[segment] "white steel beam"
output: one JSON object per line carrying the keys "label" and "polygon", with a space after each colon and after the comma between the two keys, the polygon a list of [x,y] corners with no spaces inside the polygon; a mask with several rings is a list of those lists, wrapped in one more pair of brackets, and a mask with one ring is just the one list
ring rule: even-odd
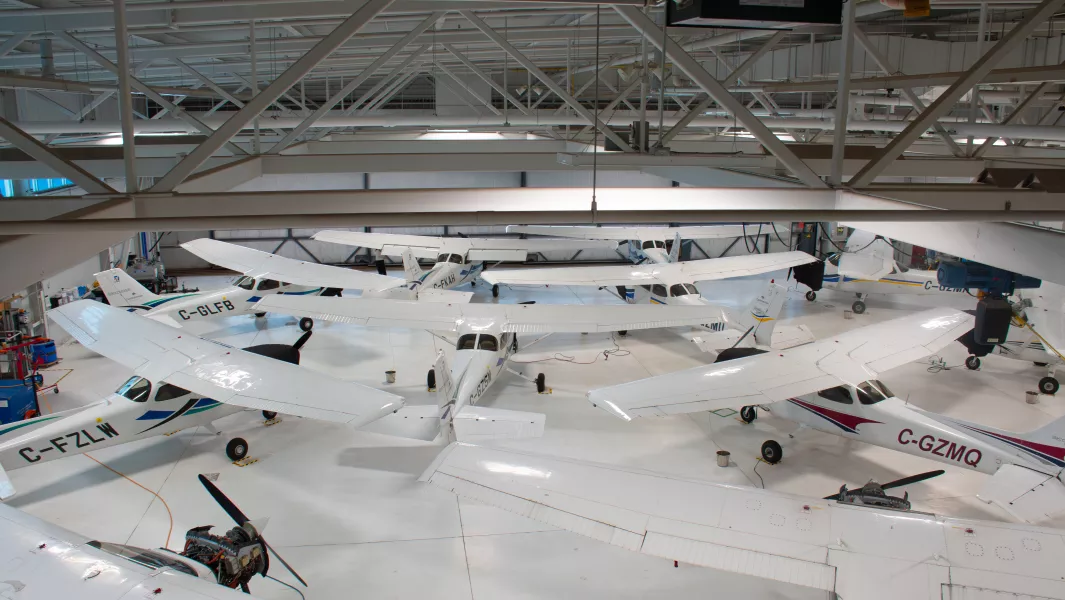
{"label": "white steel beam", "polygon": [[1024,19],[999,40],[997,44],[989,50],[961,77],[942,94],[903,131],[897,136],[873,159],[848,182],[852,186],[861,186],[872,182],[881,171],[905,151],[929,126],[949,111],[965,92],[981,81],[1000,59],[1028,37],[1035,28],[1065,5],[1065,0],[1044,0],[1037,7],[1028,12]]}
{"label": "white steel beam", "polygon": [[[1047,83],[1043,83],[1038,86],[1022,101],[1015,107],[1013,111],[1001,124],[1004,125],[1009,125],[1022,117],[1024,112],[1031,103],[1042,95],[1042,91],[1051,85]],[[987,150],[990,149],[999,138],[997,137],[989,137],[971,154],[975,158],[982,157]]]}
{"label": "white steel beam", "polygon": [[[711,96],[741,124],[799,179],[812,188],[826,187],[825,183],[757,118],[720,83],[715,79],[690,55],[669,39],[658,26],[639,10],[630,6],[614,6],[614,9],[678,67]],[[665,40],[666,48],[662,47]]]}
{"label": "white steel beam", "polygon": [[293,142],[318,120],[327,114],[341,99],[346,97],[367,80],[405,47],[444,16],[445,11],[435,11],[402,38],[394,45],[382,54],[356,77],[347,82],[340,90],[320,106],[298,126],[294,128],[285,136],[266,152],[269,154],[278,154]]}
{"label": "white steel beam", "polygon": [[126,193],[132,194],[138,192],[138,181],[136,171],[136,151],[133,124],[133,116],[132,97],[130,81],[130,67],[126,21],[126,5],[125,0],[113,0],[113,6],[115,22],[115,45],[117,58],[119,93],[118,101],[120,118],[122,125],[122,136]]}
{"label": "white steel beam", "polygon": [[[143,93],[157,103],[167,108],[177,117],[187,122],[200,132],[210,136],[212,130],[196,118],[179,108],[156,91],[131,75],[128,76],[129,83],[132,87]],[[121,70],[113,63],[104,57],[98,52],[71,35],[67,32],[62,31],[55,34],[76,49],[83,53],[116,76],[120,76]],[[227,144],[228,148],[236,154],[246,154],[244,150],[233,144]]]}
{"label": "white steel beam", "polygon": [[367,2],[279,76],[262,92],[250,99],[248,103],[216,130],[202,143],[150,189],[155,192],[171,191],[241,130],[252,119],[314,68],[322,60],[334,51],[390,4],[393,0],[367,0]]}
{"label": "white steel beam", "polygon": [[21,33],[17,33],[13,35],[0,46],[0,58],[2,58],[11,52],[20,44],[26,40],[30,36],[30,32],[23,32]]}
{"label": "white steel beam", "polygon": [[502,48],[528,71],[547,86],[566,103],[620,148],[625,151],[633,151],[632,147],[616,133],[600,121],[593,113],[589,111],[552,79],[548,76],[528,58],[479,18],[471,10],[461,10],[460,12],[468,21]]}
{"label": "white steel beam", "polygon": [[[480,112],[465,98],[465,94],[471,96],[481,103],[494,114],[499,115],[504,114],[492,104],[490,100],[485,98],[471,90],[466,89],[468,84],[465,82],[440,63],[434,65],[435,69],[446,76],[459,86],[459,91],[444,82],[437,80],[438,83],[444,83],[445,87],[451,91],[454,95],[464,101],[476,112]],[[461,93],[465,90],[466,94]]]}
{"label": "white steel beam", "polygon": [[528,115],[529,111],[504,88],[470,61],[450,44],[443,44],[443,47],[454,56],[476,75],[504,97],[505,101],[508,101],[522,113]]}
{"label": "white steel beam", "polygon": [[850,112],[849,100],[850,96],[849,87],[853,58],[853,47],[854,37],[851,31],[855,29],[854,18],[856,0],[852,0],[844,3],[843,9],[840,51],[840,69],[838,77],[836,108],[836,122],[841,125],[833,131],[832,158],[832,164],[829,182],[831,186],[840,186],[842,182],[842,174],[847,135],[846,125]]}
{"label": "white steel beam", "polygon": [[0,116],[0,136],[16,147],[40,162],[48,166],[61,176],[70,180],[90,194],[115,194],[115,190],[80,167],[61,158],[45,145],[16,127],[10,122]]}

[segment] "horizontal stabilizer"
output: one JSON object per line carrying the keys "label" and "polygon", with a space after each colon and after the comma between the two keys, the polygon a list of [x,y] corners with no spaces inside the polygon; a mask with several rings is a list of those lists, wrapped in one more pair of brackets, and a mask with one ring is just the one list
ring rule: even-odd
{"label": "horizontal stabilizer", "polygon": [[455,436],[458,441],[475,442],[496,439],[508,439],[537,438],[543,435],[546,417],[544,414],[474,406],[465,406],[455,416],[453,422]]}
{"label": "horizontal stabilizer", "polygon": [[418,302],[443,303],[468,303],[474,295],[472,292],[462,292],[453,290],[435,289],[424,289],[418,292]]}
{"label": "horizontal stabilizer", "polygon": [[360,428],[360,430],[370,432],[399,437],[427,441],[433,441],[439,433],[441,425],[440,408],[435,405],[417,405],[413,406],[405,406],[396,412],[385,416]]}
{"label": "horizontal stabilizer", "polygon": [[83,411],[99,403],[94,403],[66,410],[6,424],[0,424],[0,441],[6,442],[27,434],[32,432],[44,425],[70,416]]}
{"label": "horizontal stabilizer", "polygon": [[15,494],[15,489],[3,468],[0,464],[0,501],[6,500]]}
{"label": "horizontal stabilizer", "polygon": [[1033,524],[1037,524],[1065,513],[1065,484],[1055,477],[1020,466],[1007,464],[1002,466],[993,476],[987,478],[978,497],[986,502],[998,505],[1019,520]]}
{"label": "horizontal stabilizer", "polygon": [[[771,349],[782,350],[813,342],[816,338],[806,325],[791,326],[778,326],[773,329]],[[692,337],[692,341],[704,352],[715,353],[723,349],[731,347],[737,343],[744,333],[736,330],[704,334]],[[745,341],[750,340],[750,335]]]}

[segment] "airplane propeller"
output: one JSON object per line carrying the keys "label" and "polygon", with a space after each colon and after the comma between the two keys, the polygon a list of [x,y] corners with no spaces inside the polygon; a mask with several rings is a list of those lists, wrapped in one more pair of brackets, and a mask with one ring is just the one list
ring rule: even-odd
{"label": "airplane propeller", "polygon": [[[935,470],[906,477],[879,485],[882,490],[886,490],[909,485],[920,482],[936,477],[945,473],[945,470]],[[823,498],[826,500],[840,500],[840,494],[838,493]]]}
{"label": "airplane propeller", "polygon": [[[212,497],[219,505],[239,526],[244,527],[250,520],[222,491],[203,475],[199,474],[198,479]],[[305,587],[309,587],[305,580],[267,543],[260,532],[256,530],[258,539],[273,557],[280,561],[285,568]],[[268,568],[268,564],[263,573],[264,577]]]}

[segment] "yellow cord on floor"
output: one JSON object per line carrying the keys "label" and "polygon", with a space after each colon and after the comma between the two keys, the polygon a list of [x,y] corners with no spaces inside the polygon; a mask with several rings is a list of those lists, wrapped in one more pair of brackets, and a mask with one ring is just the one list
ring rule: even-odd
{"label": "yellow cord on floor", "polygon": [[84,455],[115,474],[120,476],[153,495],[161,501],[167,511],[170,523],[164,548],[168,548],[173,529],[173,518],[171,510],[165,500],[156,492],[144,486],[130,477],[118,471],[87,453]]}

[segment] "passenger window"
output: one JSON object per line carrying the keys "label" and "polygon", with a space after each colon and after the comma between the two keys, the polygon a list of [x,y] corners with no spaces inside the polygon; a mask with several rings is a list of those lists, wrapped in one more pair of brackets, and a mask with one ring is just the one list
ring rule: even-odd
{"label": "passenger window", "polygon": [[651,286],[647,285],[640,285],[639,287],[646,291],[650,291],[651,290]]}
{"label": "passenger window", "polygon": [[158,390],[156,394],[155,401],[160,402],[169,400],[191,394],[188,390],[169,384],[163,384]]}
{"label": "passenger window", "polygon": [[642,245],[642,249],[646,249],[653,248],[654,246],[654,241],[644,241]]}
{"label": "passenger window", "polygon": [[856,387],[860,404],[867,405],[874,404],[893,396],[892,392],[881,382],[877,380],[872,380],[861,383]]}
{"label": "passenger window", "polygon": [[665,249],[666,245],[664,241],[655,241],[655,246],[656,248]]}
{"label": "passenger window", "polygon": [[477,334],[465,334],[459,338],[456,347],[457,350],[471,350],[476,349],[476,340]]}
{"label": "passenger window", "polygon": [[247,290],[252,290],[255,284],[255,278],[245,277],[240,280],[238,280],[237,285],[239,288]]}
{"label": "passenger window", "polygon": [[148,380],[138,376],[134,376],[125,382],[116,392],[118,394],[127,398],[135,402],[146,402],[150,395],[151,391],[151,384]]}
{"label": "passenger window", "polygon": [[280,283],[276,280],[264,279],[259,284],[257,288],[258,291],[267,291],[276,289],[280,287]]}
{"label": "passenger window", "polygon": [[651,286],[651,293],[656,296],[663,297],[667,296],[666,286],[660,284],[656,284]]}
{"label": "passenger window", "polygon": [[498,351],[498,340],[493,336],[485,334],[481,334],[478,343],[478,349],[495,352]]}
{"label": "passenger window", "polygon": [[853,399],[848,389],[843,386],[836,386],[838,387],[829,388],[818,392],[818,396],[834,402],[845,404],[853,404]]}
{"label": "passenger window", "polygon": [[674,297],[689,295],[698,295],[699,293],[697,289],[691,284],[675,284],[670,287],[670,295]]}

